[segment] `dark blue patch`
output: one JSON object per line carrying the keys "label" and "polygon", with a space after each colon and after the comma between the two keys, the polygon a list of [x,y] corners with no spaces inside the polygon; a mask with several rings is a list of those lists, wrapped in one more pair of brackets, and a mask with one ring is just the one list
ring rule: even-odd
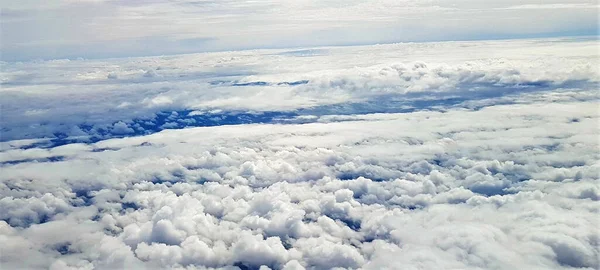
{"label": "dark blue patch", "polygon": [[[51,216],[50,216],[46,214],[43,214],[39,216],[38,224],[42,224],[50,221],[51,220]],[[30,225],[34,223],[35,223],[33,220],[30,224]]]}
{"label": "dark blue patch", "polygon": [[305,215],[302,219],[303,224],[304,223],[307,223],[316,222],[316,219],[311,218],[306,216]]}
{"label": "dark blue patch", "polygon": [[174,183],[180,182],[184,181],[183,177],[185,176],[183,171],[175,170],[170,172],[173,177],[165,178],[159,175],[154,175],[150,181],[151,183],[156,184],[163,184],[169,187]]}
{"label": "dark blue patch", "polygon": [[55,247],[55,250],[59,252],[62,255],[72,254],[73,253],[70,249],[70,243],[63,243],[65,244],[60,244]]}
{"label": "dark blue patch", "polygon": [[406,206],[403,207],[412,211],[413,210],[423,208],[416,205],[408,205]]}
{"label": "dark blue patch", "polygon": [[91,151],[93,152],[98,152],[113,151],[117,151],[121,149],[119,148],[96,148]]}
{"label": "dark blue patch", "polygon": [[123,210],[129,209],[138,210],[142,208],[135,203],[133,202],[123,202],[122,201],[121,206]]}
{"label": "dark blue patch", "polygon": [[241,270],[259,270],[260,268],[260,266],[251,265],[243,262],[237,262],[233,264],[233,266],[237,267]]}
{"label": "dark blue patch", "polygon": [[307,84],[309,83],[309,80],[302,80],[298,81],[288,82],[282,82],[276,84],[278,85],[286,85],[293,86]]}
{"label": "dark blue patch", "polygon": [[14,165],[22,163],[35,162],[57,162],[62,161],[66,158],[63,156],[53,156],[51,157],[42,158],[30,159],[12,160],[0,162],[0,165]]}
{"label": "dark blue patch", "polygon": [[234,83],[231,85],[236,86],[264,86],[271,85],[270,83],[262,81],[258,81],[256,82],[237,83]]}
{"label": "dark blue patch", "polygon": [[44,141],[38,142],[20,147],[18,148],[23,150],[35,148],[52,148],[58,146],[74,143],[90,142],[89,141],[89,139],[68,139],[52,138],[52,139]]}
{"label": "dark blue patch", "polygon": [[1,218],[0,220],[4,221],[11,225],[13,227],[18,227],[27,228],[34,224],[40,224],[45,223],[49,221],[51,217],[45,214],[41,214],[37,215],[29,215],[25,217],[20,218],[12,217]]}
{"label": "dark blue patch", "polygon": [[552,86],[552,84],[553,82],[549,80],[542,80],[538,81],[524,82],[517,84],[517,86],[524,87],[531,87],[544,88]]}
{"label": "dark blue patch", "polygon": [[289,250],[293,248],[293,246],[290,241],[290,239],[286,239],[281,241],[282,243],[282,244],[286,250]]}
{"label": "dark blue patch", "polygon": [[[55,133],[56,138],[45,141],[35,143],[21,147],[21,149],[40,148],[51,148],[68,144],[77,143],[85,143],[87,144],[109,139],[148,135],[159,132],[166,129],[179,129],[193,127],[206,127],[228,125],[235,125],[259,123],[287,123],[286,120],[293,119],[299,115],[295,112],[279,112],[275,111],[257,112],[248,112],[234,111],[218,113],[212,113],[208,112],[200,115],[189,115],[193,110],[181,110],[179,111],[168,111],[158,112],[152,118],[135,119],[127,124],[131,127],[141,126],[141,129],[133,128],[133,132],[125,134],[118,134],[106,129],[101,128],[95,129],[92,125],[84,124],[78,126],[82,131],[93,135],[89,137],[79,137],[69,138],[63,133]],[[92,150],[93,152],[112,151],[119,150],[116,148],[99,148]],[[9,161],[0,164],[16,164],[33,160],[24,160],[22,161]],[[60,161],[60,157],[53,157],[46,161]],[[145,142],[139,146],[148,146],[152,144]]]}
{"label": "dark blue patch", "polygon": [[561,144],[559,143],[552,143],[554,144],[542,145],[538,146],[544,149],[548,152],[555,152],[561,149]]}
{"label": "dark blue patch", "polygon": [[513,183],[521,182],[532,179],[531,178],[531,176],[527,170],[520,167],[510,170],[499,170],[493,167],[488,167],[487,170],[493,175],[495,175],[500,174]]}
{"label": "dark blue patch", "polygon": [[89,206],[93,204],[93,197],[95,197],[91,195],[91,190],[89,190],[78,189],[72,191],[75,193],[76,199],[71,202],[72,205],[78,207],[85,206]]}
{"label": "dark blue patch", "polygon": [[474,186],[469,188],[472,192],[487,196],[504,195],[513,194],[517,192],[513,191],[512,191],[503,186],[499,187],[495,186],[485,186],[481,185],[483,186]]}
{"label": "dark blue patch", "polygon": [[344,224],[348,227],[355,231],[359,231],[361,228],[361,222],[360,220],[342,219],[336,219],[338,220]]}
{"label": "dark blue patch", "polygon": [[233,81],[229,81],[217,80],[218,81],[213,81],[209,82],[210,85],[217,86],[228,86],[226,85],[239,87],[250,86],[271,86],[275,85],[280,86],[295,86],[299,85],[308,84],[310,80],[303,80],[287,82],[280,82],[274,83],[262,81],[246,82]]}
{"label": "dark blue patch", "polygon": [[432,164],[439,167],[444,167],[444,163],[445,161],[441,159],[437,158],[433,159],[429,162]]}
{"label": "dark blue patch", "polygon": [[359,231],[361,228],[361,221],[359,220],[354,220],[346,216],[345,214],[341,213],[324,213],[324,215],[334,220],[338,221],[342,223],[350,228],[355,231]]}
{"label": "dark blue patch", "polygon": [[394,204],[404,209],[407,209],[411,211],[416,210],[423,209],[427,206],[426,205],[414,204]]}

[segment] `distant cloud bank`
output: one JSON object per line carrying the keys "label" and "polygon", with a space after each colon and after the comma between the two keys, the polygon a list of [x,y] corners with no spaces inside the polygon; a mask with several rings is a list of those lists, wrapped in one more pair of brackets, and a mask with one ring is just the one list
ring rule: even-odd
{"label": "distant cloud bank", "polygon": [[598,2],[594,0],[459,0],[367,0],[300,0],[290,1],[268,0],[254,1],[232,0],[178,0],[128,1],[98,0],[86,1],[64,0],[42,1],[38,0],[2,1],[0,26],[2,45],[2,60],[7,61],[36,59],[129,57],[256,48],[281,48],[304,46],[349,45],[415,41],[470,40],[598,35]]}

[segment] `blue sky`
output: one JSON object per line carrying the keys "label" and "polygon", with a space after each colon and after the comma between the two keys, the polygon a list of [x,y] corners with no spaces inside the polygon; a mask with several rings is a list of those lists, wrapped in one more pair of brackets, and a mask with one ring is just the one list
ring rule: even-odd
{"label": "blue sky", "polygon": [[594,35],[598,32],[597,1],[587,0],[518,1],[514,0],[490,1],[462,0],[458,1],[438,0],[423,1],[409,0],[375,0],[371,1],[307,0],[294,1],[188,0],[169,1],[59,0],[46,1],[34,0],[16,1],[2,0],[1,36],[3,61],[67,58],[100,58],[157,55],[256,48],[270,48],[367,44],[414,41],[465,40]]}

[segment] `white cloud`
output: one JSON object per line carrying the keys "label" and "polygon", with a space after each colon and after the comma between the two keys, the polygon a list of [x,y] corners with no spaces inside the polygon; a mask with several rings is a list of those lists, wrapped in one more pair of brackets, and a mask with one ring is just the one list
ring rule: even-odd
{"label": "white cloud", "polygon": [[[56,133],[63,133],[67,136],[109,136],[115,124],[121,121],[141,135],[156,129],[201,125],[193,117],[204,117],[202,121],[219,120],[209,114],[221,114],[232,110],[248,112],[305,110],[295,121],[312,122],[306,115],[353,113],[356,109],[365,112],[383,112],[448,106],[452,102],[470,107],[496,103],[496,98],[502,98],[506,102],[524,102],[523,92],[547,91],[553,95],[597,96],[596,85],[600,76],[596,67],[599,63],[596,41],[581,41],[569,39],[541,40],[425,43],[381,45],[377,46],[321,48],[322,54],[310,56],[298,56],[285,50],[270,50],[111,60],[52,61],[19,63],[2,63],[3,97],[0,101],[4,116],[1,120],[4,140],[11,140],[43,137],[54,138]],[[168,117],[162,123],[157,113],[189,110],[187,120],[197,122],[180,122]],[[160,76],[148,78],[144,77],[145,71],[154,71],[159,67]],[[106,79],[110,73],[118,74],[117,79]],[[138,119],[138,127],[130,121]],[[205,112],[204,116],[190,111]],[[61,124],[71,127],[67,131]]]}
{"label": "white cloud", "polygon": [[[112,151],[93,152],[88,148],[79,148],[60,162],[39,163],[31,162],[5,166],[1,177],[2,209],[9,209],[2,218],[2,236],[8,244],[2,249],[3,265],[21,266],[17,251],[24,248],[34,251],[28,267],[110,267],[139,266],[164,268],[189,266],[222,267],[234,265],[291,269],[347,267],[373,269],[402,265],[409,269],[423,269],[449,266],[464,269],[491,268],[540,268],[595,267],[599,250],[595,247],[598,193],[594,186],[599,168],[595,161],[597,147],[595,123],[597,102],[576,102],[571,103],[510,105],[498,105],[476,111],[418,112],[406,114],[366,115],[347,122],[297,125],[254,125],[171,130],[147,136],[110,140],[93,144],[92,148],[117,149]],[[557,178],[545,173],[564,169],[563,177]],[[55,232],[64,227],[71,228],[63,234]],[[40,225],[40,214],[48,219]],[[545,146],[559,144],[550,151]]]}
{"label": "white cloud", "polygon": [[[597,3],[592,0],[558,0],[546,1],[542,4],[538,1],[478,1],[474,0],[458,1],[417,1],[413,0],[401,1],[380,0],[366,1],[309,0],[295,1],[242,1],[238,0],[216,1],[81,1],[63,0],[59,1],[33,1],[3,2],[2,19],[3,58],[8,60],[37,58],[134,56],[250,48],[283,47],[355,44],[408,41],[474,39],[533,36],[538,35],[594,35],[597,30]],[[535,25],[528,22],[532,17],[537,18]]]}
{"label": "white cloud", "polygon": [[[338,268],[467,269],[592,269],[598,266],[599,159],[597,42],[568,39],[434,43],[312,49],[310,53],[280,50],[249,51],[150,58],[2,63],[0,178],[0,267],[12,269],[239,269],[333,269]],[[193,121],[206,121],[206,127],[182,129]],[[144,77],[145,72],[158,69],[160,76]],[[237,125],[226,125],[238,113]]]}

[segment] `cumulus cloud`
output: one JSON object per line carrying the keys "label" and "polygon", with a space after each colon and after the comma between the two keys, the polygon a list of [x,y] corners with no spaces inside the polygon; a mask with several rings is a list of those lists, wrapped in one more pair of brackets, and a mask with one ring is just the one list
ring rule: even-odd
{"label": "cumulus cloud", "polygon": [[[405,114],[367,115],[343,122],[296,125],[258,125],[203,128],[164,131],[153,135],[105,141],[64,153],[64,160],[57,162],[28,162],[2,167],[2,216],[2,265],[32,268],[127,268],[227,267],[285,269],[378,268],[402,265],[409,269],[426,269],[450,266],[465,269],[492,268],[593,268],[598,265],[597,228],[598,192],[594,185],[600,168],[597,163],[597,131],[593,125],[598,119],[595,101],[553,104],[499,105],[475,111],[419,112]],[[20,261],[19,250],[29,250],[32,259],[26,266]],[[68,233],[55,233],[68,226]]]}
{"label": "cumulus cloud", "polygon": [[[598,107],[596,42],[584,41],[533,40],[506,42],[408,44],[362,47],[321,49],[319,54],[306,55],[281,51],[222,53],[179,57],[10,64],[3,63],[2,130],[0,154],[0,267],[10,269],[394,269],[593,269],[599,267],[599,219]],[[145,72],[160,66],[160,76],[145,78]],[[498,49],[504,59],[481,58]],[[562,56],[554,59],[541,58],[549,52]],[[530,54],[522,54],[523,48],[537,48]]]}

